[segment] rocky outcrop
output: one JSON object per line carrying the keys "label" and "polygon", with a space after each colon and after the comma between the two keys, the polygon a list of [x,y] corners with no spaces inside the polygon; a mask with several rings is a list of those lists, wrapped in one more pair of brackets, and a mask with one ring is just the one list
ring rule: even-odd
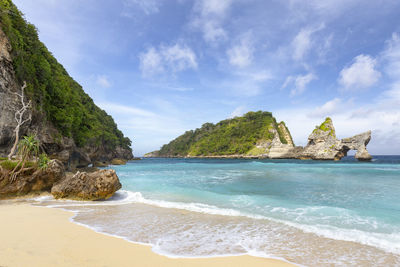
{"label": "rocky outcrop", "polygon": [[159,156],[159,151],[157,150],[155,151],[154,151],[144,154],[143,157],[146,158],[159,157],[160,155]]}
{"label": "rocky outcrop", "polygon": [[[32,116],[32,120],[21,127],[20,132],[20,137],[31,133],[35,133],[40,141],[42,151],[46,152],[50,156],[63,162],[66,168],[70,170],[77,168],[85,167],[96,161],[103,162],[109,162],[115,158],[120,158],[126,160],[130,160],[134,158],[131,150],[121,147],[117,147],[113,149],[107,148],[106,144],[99,144],[95,142],[91,144],[89,139],[88,145],[78,148],[72,138],[62,136],[60,132],[49,122],[44,114],[34,108],[28,111]],[[14,135],[14,131],[16,124],[14,117],[15,110],[20,104],[15,93],[18,93],[21,87],[17,82],[14,72],[12,58],[10,54],[11,50],[11,46],[5,34],[0,27],[0,156],[6,156],[9,152],[13,143]]]}
{"label": "rocky outcrop", "polygon": [[359,160],[371,160],[372,156],[367,151],[366,147],[371,138],[371,131],[366,132],[349,138],[345,138],[341,140],[337,139],[334,127],[331,119],[327,118],[324,122],[311,133],[308,139],[308,144],[297,156],[297,158],[305,159],[326,160],[338,160],[347,155],[348,150],[357,150],[356,157]]}
{"label": "rocky outcrop", "polygon": [[[290,135],[287,135],[283,137],[279,135],[278,131],[273,128],[269,130],[274,136],[272,142],[268,144],[268,147],[266,147],[266,152],[263,156],[267,158],[275,159],[290,158],[294,157],[293,151],[294,147],[293,142],[291,139]],[[281,139],[285,140],[286,144],[283,143]],[[281,128],[281,132],[282,130],[284,128]]]}
{"label": "rocky outcrop", "polygon": [[28,194],[35,193],[39,193],[45,191],[50,191],[50,190],[54,184],[64,178],[65,174],[64,170],[64,166],[61,161],[55,160],[51,160],[49,163],[47,168],[43,170],[34,168],[27,168],[19,175],[15,181],[11,182],[9,172],[11,172],[4,169],[0,169],[0,199],[5,198],[18,196],[22,196]]}
{"label": "rocky outcrop", "polygon": [[367,132],[348,138],[342,139],[341,142],[342,148],[345,152],[343,153],[347,153],[347,151],[352,150],[357,150],[356,155],[355,153],[355,158],[361,161],[369,161],[373,158],[372,157],[367,150],[366,147],[371,139],[371,131],[367,131]]}
{"label": "rocky outcrop", "polygon": [[64,179],[54,185],[51,191],[52,195],[57,199],[62,198],[74,199],[79,200],[98,200],[107,199],[111,197],[115,192],[121,188],[121,184],[114,170],[101,170],[96,172],[90,173],[82,172],[78,172],[73,175],[69,175]]}
{"label": "rocky outcrop", "polygon": [[113,159],[111,162],[112,165],[125,165],[126,163],[126,161],[125,160],[116,158],[117,159]]}
{"label": "rocky outcrop", "polygon": [[[331,118],[327,118],[323,123],[315,128],[308,138],[308,142],[305,147],[295,146],[289,131],[283,122],[277,124],[277,127],[269,127],[269,136],[274,137],[271,139],[265,139],[259,140],[251,150],[247,154],[200,156],[185,156],[196,158],[258,158],[281,159],[302,159],[325,160],[338,160],[347,155],[349,150],[356,150],[355,158],[362,161],[368,161],[372,159],[366,147],[371,139],[371,131],[356,135],[352,137],[339,140],[337,139],[335,130]],[[144,157],[160,157],[159,151],[154,151],[144,155]]]}

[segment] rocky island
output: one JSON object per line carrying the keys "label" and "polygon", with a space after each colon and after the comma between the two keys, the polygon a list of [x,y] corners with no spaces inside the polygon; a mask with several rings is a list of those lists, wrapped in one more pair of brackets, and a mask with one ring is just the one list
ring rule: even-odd
{"label": "rocky island", "polygon": [[347,155],[348,150],[357,150],[355,157],[359,160],[366,161],[373,159],[366,148],[371,138],[371,131],[359,134],[349,138],[345,138],[341,140],[337,139],[332,120],[328,118],[319,126],[317,126],[309,136],[307,145],[305,147],[295,146],[289,130],[286,126],[284,122],[277,122],[270,112],[250,112],[241,117],[237,117],[222,121],[216,124],[206,123],[200,128],[193,131],[189,131],[164,146],[158,151],[151,152],[145,155],[145,157],[173,157],[228,158],[258,158],[281,159],[302,159],[325,160],[338,160]]}

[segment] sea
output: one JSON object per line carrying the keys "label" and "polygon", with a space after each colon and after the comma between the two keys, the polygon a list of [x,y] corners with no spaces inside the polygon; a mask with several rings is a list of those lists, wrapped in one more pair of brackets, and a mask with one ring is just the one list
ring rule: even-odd
{"label": "sea", "polygon": [[86,226],[98,232],[119,237],[131,242],[150,245],[155,253],[174,258],[211,257],[242,255],[280,259],[302,266],[400,266],[400,156],[375,156],[371,162],[358,162],[352,157],[346,157],[339,161],[224,159],[187,159],[149,158],[129,162],[123,166],[111,166],[117,173],[123,186],[112,198],[106,201],[87,202],[54,200],[51,196],[36,197],[33,204],[74,211],[73,222]]}

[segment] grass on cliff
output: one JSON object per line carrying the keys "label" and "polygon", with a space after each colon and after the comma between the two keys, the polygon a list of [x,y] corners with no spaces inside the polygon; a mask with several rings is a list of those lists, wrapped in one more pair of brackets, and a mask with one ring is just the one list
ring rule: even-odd
{"label": "grass on cliff", "polygon": [[270,112],[257,111],[259,112],[250,112],[241,117],[237,117],[230,119],[224,120],[216,124],[210,123],[203,124],[201,128],[187,132],[161,148],[159,152],[160,156],[208,156],[231,155],[243,155],[254,149],[256,143],[260,140],[268,141],[274,139],[274,134],[270,132],[271,127],[277,129],[277,124],[275,119]]}
{"label": "grass on cliff", "polygon": [[63,136],[71,137],[80,148],[86,145],[102,145],[106,148],[113,149],[119,146],[129,149],[131,142],[118,128],[112,117],[95,105],[92,99],[87,95],[79,84],[69,76],[66,70],[53,56],[39,39],[37,30],[34,25],[27,22],[22,14],[11,0],[0,0],[0,26],[10,41],[12,48],[11,56],[16,77],[19,83],[27,82],[26,92],[32,100],[35,110],[45,115],[46,119],[56,127]]}
{"label": "grass on cliff", "polygon": [[[11,171],[17,166],[18,162],[19,161],[16,161],[4,160],[0,162],[0,166],[5,169]],[[27,161],[24,168],[26,168],[35,167],[37,164],[35,162]]]}
{"label": "grass on cliff", "polygon": [[323,123],[319,126],[315,126],[317,127],[313,130],[314,133],[320,130],[321,131],[328,132],[329,130],[329,135],[335,137],[336,137],[336,134],[334,128],[329,127],[328,124],[331,125],[332,125],[332,119],[329,117],[327,117]]}

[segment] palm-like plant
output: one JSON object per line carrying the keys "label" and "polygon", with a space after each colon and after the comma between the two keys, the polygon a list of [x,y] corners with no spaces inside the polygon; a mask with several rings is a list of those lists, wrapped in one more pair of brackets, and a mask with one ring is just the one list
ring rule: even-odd
{"label": "palm-like plant", "polygon": [[18,163],[12,171],[11,174],[11,182],[15,181],[17,177],[23,170],[27,161],[28,160],[33,157],[37,156],[39,151],[39,142],[35,137],[34,135],[28,135],[30,136],[26,136],[19,142],[18,147],[18,154],[20,157],[20,159]]}

